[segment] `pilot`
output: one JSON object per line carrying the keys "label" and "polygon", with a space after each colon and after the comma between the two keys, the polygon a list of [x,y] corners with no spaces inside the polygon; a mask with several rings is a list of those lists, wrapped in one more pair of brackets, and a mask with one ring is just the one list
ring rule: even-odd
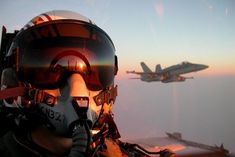
{"label": "pilot", "polygon": [[[52,157],[78,157],[91,156],[96,153],[102,156],[121,156],[122,154],[115,141],[120,137],[115,124],[109,126],[104,120],[105,115],[112,118],[112,113],[111,109],[117,94],[117,88],[114,84],[114,78],[118,71],[117,62],[114,45],[109,36],[89,19],[79,14],[70,11],[54,10],[38,15],[29,22],[18,32],[7,50],[1,77],[1,92],[0,97],[2,101],[0,105],[0,120],[1,124],[0,153],[2,157],[24,157],[29,156]],[[106,136],[99,136],[93,132],[98,130],[98,132],[109,127],[109,134]]]}

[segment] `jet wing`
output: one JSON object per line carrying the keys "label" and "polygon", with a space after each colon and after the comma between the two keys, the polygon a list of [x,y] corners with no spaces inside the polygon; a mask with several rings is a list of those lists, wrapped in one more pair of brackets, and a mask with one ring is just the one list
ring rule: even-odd
{"label": "jet wing", "polygon": [[190,141],[184,140],[180,137],[180,138],[172,136],[170,136],[175,134],[171,134],[167,133],[168,137],[161,137],[147,138],[143,139],[131,140],[130,143],[136,143],[140,145],[142,147],[151,152],[156,152],[162,150],[168,149],[175,153],[177,157],[219,157],[230,156],[228,150],[224,149],[222,145],[221,147],[215,146],[210,146],[203,144]]}
{"label": "jet wing", "polygon": [[137,74],[140,75],[145,73],[143,72],[137,72],[133,70],[134,71],[126,71],[127,74],[131,74],[129,73],[133,74]]}
{"label": "jet wing", "polygon": [[127,74],[132,74],[145,75],[158,75],[158,73],[152,72],[142,72],[130,71],[126,71]]}

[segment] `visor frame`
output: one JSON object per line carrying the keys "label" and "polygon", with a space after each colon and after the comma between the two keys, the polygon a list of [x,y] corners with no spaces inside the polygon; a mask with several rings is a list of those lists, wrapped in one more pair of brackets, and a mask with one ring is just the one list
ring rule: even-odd
{"label": "visor frame", "polygon": [[[113,75],[115,75],[116,75],[117,71],[117,57],[115,54],[115,48],[113,43],[109,36],[101,29],[97,26],[91,23],[88,23],[83,21],[67,19],[61,19],[63,20],[59,20],[51,21],[36,25],[28,28],[29,29],[24,30],[22,29],[17,35],[13,43],[14,43],[14,46],[11,47],[16,47],[18,51],[19,50],[21,46],[20,44],[22,43],[21,40],[24,36],[26,34],[29,32],[41,27],[53,25],[60,24],[66,24],[64,23],[73,24],[77,24],[83,26],[88,27],[92,30],[95,30],[104,35],[104,36],[108,41],[112,47],[113,51],[112,53],[114,57],[113,56],[114,63],[113,68],[114,66]],[[17,54],[13,49],[10,49],[10,50],[7,55],[8,56],[16,55],[16,69],[18,69],[19,79],[24,82],[25,76],[22,72],[22,67],[24,70],[24,68],[20,62],[20,56],[23,55],[20,50]],[[44,86],[41,88],[46,88],[51,89],[55,88],[54,86],[48,87]],[[103,86],[103,88],[109,87],[107,86]],[[112,83],[109,84],[111,85],[113,84],[113,79],[112,82]],[[95,90],[101,90],[99,89],[92,89]],[[114,76],[111,78],[114,79]]]}

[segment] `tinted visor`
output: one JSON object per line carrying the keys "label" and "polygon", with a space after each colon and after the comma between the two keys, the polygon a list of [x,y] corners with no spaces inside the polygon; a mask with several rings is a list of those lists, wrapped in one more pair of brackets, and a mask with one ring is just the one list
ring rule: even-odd
{"label": "tinted visor", "polygon": [[73,73],[80,73],[83,77],[89,90],[100,90],[110,86],[113,82],[115,71],[115,52],[113,44],[104,31],[93,25],[76,21],[61,20],[59,21],[54,21],[50,23],[35,26],[21,33],[18,38],[19,56],[19,79],[30,83],[38,88],[57,88],[62,85],[67,78]]}

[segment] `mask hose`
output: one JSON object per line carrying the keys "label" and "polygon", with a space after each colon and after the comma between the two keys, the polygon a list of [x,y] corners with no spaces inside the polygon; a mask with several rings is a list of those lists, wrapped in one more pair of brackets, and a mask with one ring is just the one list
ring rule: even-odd
{"label": "mask hose", "polygon": [[72,100],[72,104],[79,117],[79,120],[76,121],[71,124],[70,127],[72,130],[72,140],[73,142],[72,147],[70,152],[69,157],[84,157],[88,155],[90,146],[91,140],[90,128],[92,123],[87,119],[87,110],[88,108],[83,107],[79,107],[76,101],[77,100]]}
{"label": "mask hose", "polygon": [[72,135],[72,140],[73,142],[72,147],[70,152],[69,157],[83,157],[87,156],[89,149],[91,139],[90,130],[88,125],[88,121],[86,120],[81,120],[83,121],[79,121],[76,125],[75,123]]}

